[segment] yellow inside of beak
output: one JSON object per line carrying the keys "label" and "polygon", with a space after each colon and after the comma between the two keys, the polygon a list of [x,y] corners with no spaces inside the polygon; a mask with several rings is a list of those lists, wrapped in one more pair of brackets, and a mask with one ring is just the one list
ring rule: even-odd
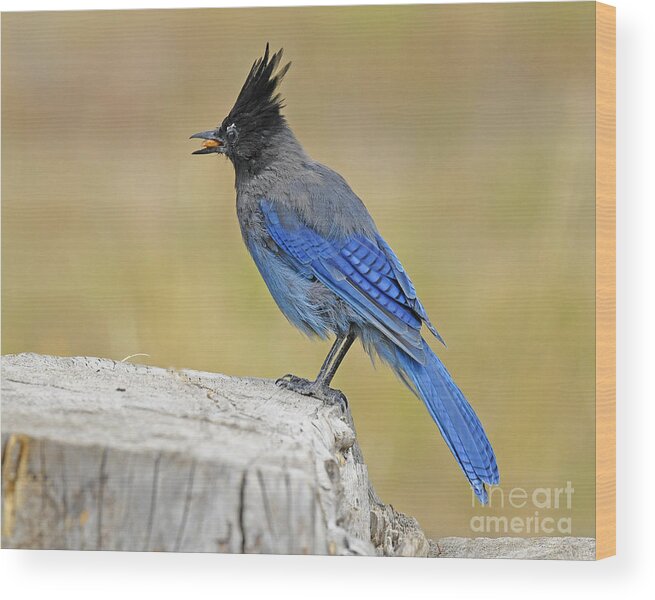
{"label": "yellow inside of beak", "polygon": [[221,145],[218,141],[214,140],[206,140],[202,143],[202,147],[206,148],[210,148],[217,147]]}

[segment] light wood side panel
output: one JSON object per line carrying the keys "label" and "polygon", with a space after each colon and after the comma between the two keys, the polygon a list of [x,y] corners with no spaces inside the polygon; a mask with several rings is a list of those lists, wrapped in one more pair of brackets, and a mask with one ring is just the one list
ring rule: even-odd
{"label": "light wood side panel", "polygon": [[616,280],[615,274],[616,254],[615,247],[616,177],[615,134],[616,116],[616,12],[614,7],[597,2],[596,7],[596,555],[598,559],[614,555],[616,551],[616,342],[615,334]]}

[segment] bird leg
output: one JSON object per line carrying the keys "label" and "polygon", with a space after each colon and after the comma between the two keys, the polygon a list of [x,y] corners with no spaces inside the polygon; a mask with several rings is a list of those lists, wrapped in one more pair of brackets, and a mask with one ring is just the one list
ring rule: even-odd
{"label": "bird leg", "polygon": [[339,404],[347,408],[347,401],[345,396],[341,391],[329,387],[332,380],[337,370],[355,339],[356,335],[351,326],[348,334],[338,335],[325,360],[315,380],[312,381],[288,374],[276,381],[277,386],[305,395],[320,399],[329,404]]}

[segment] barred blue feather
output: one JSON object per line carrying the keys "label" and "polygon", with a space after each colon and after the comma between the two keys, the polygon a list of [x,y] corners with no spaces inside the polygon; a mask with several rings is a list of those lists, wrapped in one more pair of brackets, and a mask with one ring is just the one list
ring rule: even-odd
{"label": "barred blue feather", "polygon": [[267,231],[289,263],[300,272],[309,273],[348,304],[366,324],[372,325],[381,335],[383,342],[375,344],[375,351],[423,401],[480,501],[485,504],[488,499],[485,484],[497,484],[499,480],[498,468],[492,447],[477,416],[443,364],[420,335],[423,322],[441,340],[418,298],[413,285],[396,256],[379,234],[373,240],[361,234],[328,239],[303,222],[292,209],[264,200],[260,203]]}

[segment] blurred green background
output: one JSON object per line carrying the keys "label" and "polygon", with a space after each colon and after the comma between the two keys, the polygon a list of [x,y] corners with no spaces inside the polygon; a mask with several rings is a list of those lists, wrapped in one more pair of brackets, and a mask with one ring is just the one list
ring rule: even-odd
{"label": "blurred green background", "polygon": [[[2,353],[29,351],[63,355],[94,355],[118,359],[141,352],[138,362],[271,378],[290,372],[313,377],[329,346],[304,339],[278,312],[243,245],[236,220],[233,171],[226,160],[190,155],[198,146],[188,135],[217,125],[230,109],[247,71],[268,40],[294,63],[283,85],[288,120],[310,155],[340,172],[367,205],[382,232],[402,260],[449,349],[435,347],[479,414],[497,451],[503,489],[574,485],[573,509],[541,510],[541,515],[571,517],[573,535],[594,535],[594,3],[525,4],[33,13],[2,15]],[[348,394],[372,479],[383,500],[418,518],[429,536],[468,535],[472,515],[532,515],[536,508],[474,507],[468,486],[423,406],[383,367],[375,371],[358,345],[341,369],[334,383]]]}

